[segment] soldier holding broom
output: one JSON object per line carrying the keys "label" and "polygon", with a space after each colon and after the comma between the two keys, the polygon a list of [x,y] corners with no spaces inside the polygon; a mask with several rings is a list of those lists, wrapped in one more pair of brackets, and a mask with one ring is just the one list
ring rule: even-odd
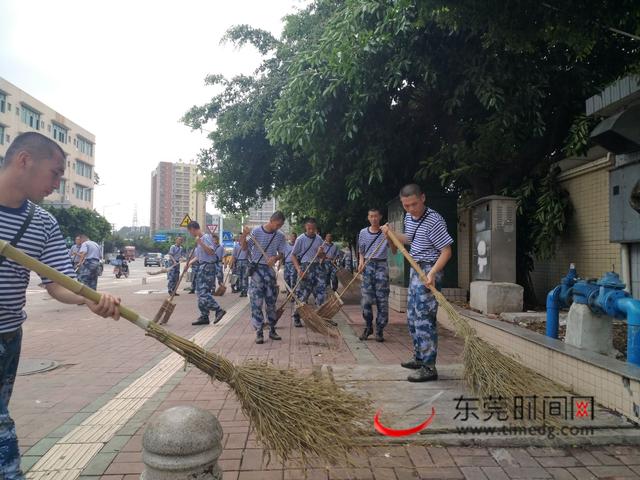
{"label": "soldier holding broom", "polygon": [[269,222],[252,230],[244,226],[241,241],[242,249],[247,250],[250,263],[249,268],[249,294],[251,309],[251,317],[252,325],[256,332],[256,344],[264,344],[263,326],[264,322],[263,306],[264,306],[269,324],[269,338],[273,340],[282,340],[276,331],[277,316],[276,311],[276,304],[278,292],[276,273],[273,266],[283,252],[286,241],[284,234],[278,230],[284,225],[285,219],[283,212],[277,211],[271,215]]}
{"label": "soldier holding broom", "polygon": [[[168,293],[171,295],[177,287],[180,274],[180,260],[186,255],[186,251],[182,245],[184,240],[182,236],[177,236],[174,245],[171,246],[168,253],[170,264],[168,267],[167,276],[167,283]],[[175,293],[175,297],[180,294]]]}
{"label": "soldier holding broom", "polygon": [[[435,287],[442,279],[442,271],[452,255],[451,245],[453,241],[447,230],[446,224],[441,215],[425,205],[425,195],[417,184],[408,184],[401,189],[399,197],[406,212],[404,220],[404,234],[395,234],[406,245],[410,245],[410,253],[426,274],[427,281],[424,285],[415,269],[411,271],[407,312],[409,330],[413,340],[415,354],[413,359],[401,364],[404,368],[417,370],[407,378],[413,382],[435,381],[438,377],[436,368],[437,344],[436,318],[438,305],[429,287]],[[381,229],[386,234],[390,228],[385,224]]]}
{"label": "soldier holding broom", "polygon": [[[25,253],[70,276],[75,276],[56,218],[36,204],[58,187],[66,165],[66,154],[54,141],[36,132],[29,132],[18,135],[8,149],[3,163],[0,167],[0,238],[15,245]],[[7,480],[24,480],[20,467],[20,456],[14,421],[10,417],[8,408],[16,376],[22,341],[22,326],[27,316],[24,310],[30,271],[8,258],[0,257],[0,283],[3,287],[2,302],[0,306],[0,478]],[[92,303],[43,277],[42,282],[48,293],[61,303],[81,305],[85,303],[92,312],[104,317],[119,318],[119,299],[109,294],[103,294],[99,303]]]}
{"label": "soldier holding broom", "polygon": [[335,291],[338,289],[337,269],[336,263],[338,258],[339,250],[337,245],[333,243],[333,237],[331,233],[327,233],[325,236],[325,257],[323,263],[325,270],[325,285]]}
{"label": "soldier holding broom", "polygon": [[386,237],[382,233],[380,224],[382,217],[380,210],[375,207],[368,210],[368,220],[371,226],[361,230],[358,239],[359,262],[358,273],[362,275],[361,296],[361,303],[363,315],[365,322],[365,328],[359,339],[365,341],[373,332],[373,304],[375,303],[377,311],[376,320],[375,338],[379,343],[384,341],[383,331],[388,322],[389,274],[387,260],[387,252],[390,247],[393,254],[398,250],[392,243],[388,244]]}
{"label": "soldier holding broom", "polygon": [[285,244],[283,261],[284,265],[284,279],[287,285],[292,289],[293,289],[297,281],[297,273],[294,265],[292,259],[293,250],[297,236],[296,233],[291,232],[289,235],[288,242]]}
{"label": "soldier holding broom", "polygon": [[247,297],[248,291],[248,250],[243,250],[239,241],[238,241],[234,247],[232,255],[232,269],[238,277],[236,284],[236,290],[240,290],[240,297]]}
{"label": "soldier holding broom", "polygon": [[[305,271],[306,273],[296,293],[298,299],[305,304],[310,296],[313,292],[317,305],[321,305],[325,302],[326,289],[324,269],[320,261],[324,258],[324,248],[325,243],[317,232],[317,224],[315,218],[309,217],[305,222],[305,233],[299,236],[296,240],[291,258],[299,278]],[[297,310],[294,310],[293,319],[295,327],[303,327]]]}

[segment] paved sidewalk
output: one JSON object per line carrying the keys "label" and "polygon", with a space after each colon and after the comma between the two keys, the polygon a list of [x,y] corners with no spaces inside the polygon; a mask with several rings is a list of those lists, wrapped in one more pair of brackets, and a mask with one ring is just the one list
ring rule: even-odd
{"label": "paved sidewalk", "polygon": [[[19,378],[11,407],[16,420],[26,467],[42,465],[42,458],[61,458],[51,453],[73,442],[93,444],[96,449],[81,469],[63,471],[71,478],[120,480],[138,478],[143,468],[141,461],[141,442],[146,422],[159,412],[176,405],[195,404],[216,414],[224,429],[224,449],[220,462],[225,479],[302,479],[305,475],[294,465],[262,464],[262,450],[249,430],[249,424],[226,385],[214,382],[197,370],[172,360],[167,349],[126,322],[115,322],[92,318],[83,308],[62,306],[51,301],[41,313],[47,315],[26,325],[24,358],[53,358],[66,366],[50,372]],[[377,437],[381,442],[356,459],[356,469],[325,468],[318,464],[308,472],[308,478],[343,479],[467,478],[474,479],[541,478],[640,478],[640,448],[624,446],[594,446],[575,449],[438,447],[420,439],[411,439],[408,445],[384,444],[385,439]],[[236,362],[250,358],[268,360],[277,365],[294,367],[307,372],[331,365],[334,372],[355,370],[352,366],[390,376],[381,379],[400,394],[408,384],[393,379],[406,373],[396,365],[413,353],[404,315],[392,312],[384,343],[356,340],[363,326],[358,306],[347,305],[348,325],[342,326],[343,338],[329,349],[323,338],[304,329],[293,328],[287,311],[280,322],[279,332],[284,340],[256,346],[246,305],[216,326],[192,327],[189,322],[197,316],[193,295],[182,294],[177,300],[178,306],[169,325],[171,329],[188,338],[196,336],[210,348]],[[445,330],[440,330],[440,351],[438,360],[447,376],[461,362],[461,341]],[[165,295],[129,293],[123,294],[123,301],[152,317]],[[136,410],[129,418],[111,418],[119,406],[118,399],[131,402]],[[73,432],[81,432],[88,421],[87,432],[96,432],[96,425],[113,425],[112,431],[103,430],[104,436],[68,436]],[[68,478],[40,466],[29,473],[29,478]],[[228,292],[221,300],[230,313],[238,297]],[[158,281],[144,288],[164,288],[162,281]]]}

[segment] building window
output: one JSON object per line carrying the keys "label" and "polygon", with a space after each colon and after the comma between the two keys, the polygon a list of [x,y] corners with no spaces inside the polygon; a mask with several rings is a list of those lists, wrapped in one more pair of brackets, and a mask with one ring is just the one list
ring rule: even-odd
{"label": "building window", "polygon": [[40,128],[40,114],[24,105],[22,107],[22,112],[21,116],[22,122],[34,129],[39,130]]}
{"label": "building window", "polygon": [[0,125],[0,145],[4,144],[5,132],[5,127],[2,125]]}
{"label": "building window", "polygon": [[64,197],[66,190],[66,179],[62,178],[60,181],[59,188],[54,191]]}
{"label": "building window", "polygon": [[4,113],[6,110],[6,94],[2,92],[0,92],[0,113]]}
{"label": "building window", "polygon": [[79,184],[75,184],[75,195],[77,199],[84,201],[91,202],[92,190],[92,189]]}
{"label": "building window", "polygon": [[75,166],[76,173],[87,178],[91,179],[92,177],[92,166],[86,163],[76,159]]}
{"label": "building window", "polygon": [[67,141],[67,134],[68,130],[62,126],[54,123],[52,125],[52,135],[54,139],[62,143],[66,143]]}
{"label": "building window", "polygon": [[85,154],[89,156],[89,157],[93,156],[93,144],[87,140],[81,137],[77,137],[77,147],[80,152]]}

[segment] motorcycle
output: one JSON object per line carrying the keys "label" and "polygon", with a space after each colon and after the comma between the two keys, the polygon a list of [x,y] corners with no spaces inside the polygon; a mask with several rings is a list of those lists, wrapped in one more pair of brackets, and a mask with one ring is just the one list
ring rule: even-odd
{"label": "motorcycle", "polygon": [[129,273],[129,269],[127,260],[121,260],[119,259],[114,261],[114,271],[115,277],[119,279],[123,276],[128,279]]}

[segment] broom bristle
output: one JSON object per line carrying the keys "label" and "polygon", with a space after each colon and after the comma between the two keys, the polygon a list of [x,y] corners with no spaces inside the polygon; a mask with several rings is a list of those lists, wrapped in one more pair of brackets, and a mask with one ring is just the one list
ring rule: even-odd
{"label": "broom bristle", "polygon": [[297,307],[297,311],[303,320],[306,327],[315,332],[325,336],[335,337],[339,337],[339,332],[336,327],[329,321],[321,316],[310,306],[306,304],[302,304]]}
{"label": "broom bristle", "polygon": [[320,316],[326,319],[332,319],[340,310],[342,306],[341,302],[339,298],[334,292],[333,295],[315,312]]}
{"label": "broom bristle", "polygon": [[228,384],[238,398],[243,412],[249,419],[258,439],[269,453],[275,454],[283,463],[292,459],[304,466],[311,457],[317,457],[331,464],[342,462],[349,463],[349,454],[362,448],[357,438],[364,434],[371,420],[372,405],[370,400],[339,387],[328,379],[310,375],[304,377],[293,370],[276,368],[265,363],[249,362],[236,366],[223,357],[210,352],[154,324],[150,324],[147,333],[178,353],[199,369],[217,380]]}
{"label": "broom bristle", "polygon": [[546,424],[558,425],[563,421],[557,416],[550,416],[545,411],[544,396],[560,395],[564,390],[561,386],[520,363],[515,359],[502,353],[496,348],[477,336],[476,331],[460,315],[446,299],[442,293],[435,291],[434,295],[438,303],[447,313],[453,324],[457,335],[464,339],[464,368],[463,375],[467,384],[481,401],[481,406],[490,396],[494,403],[497,398],[502,397],[502,407],[508,410],[512,419],[518,418],[515,414],[515,398],[538,398],[530,405],[535,411],[535,415],[523,420],[544,420]]}

